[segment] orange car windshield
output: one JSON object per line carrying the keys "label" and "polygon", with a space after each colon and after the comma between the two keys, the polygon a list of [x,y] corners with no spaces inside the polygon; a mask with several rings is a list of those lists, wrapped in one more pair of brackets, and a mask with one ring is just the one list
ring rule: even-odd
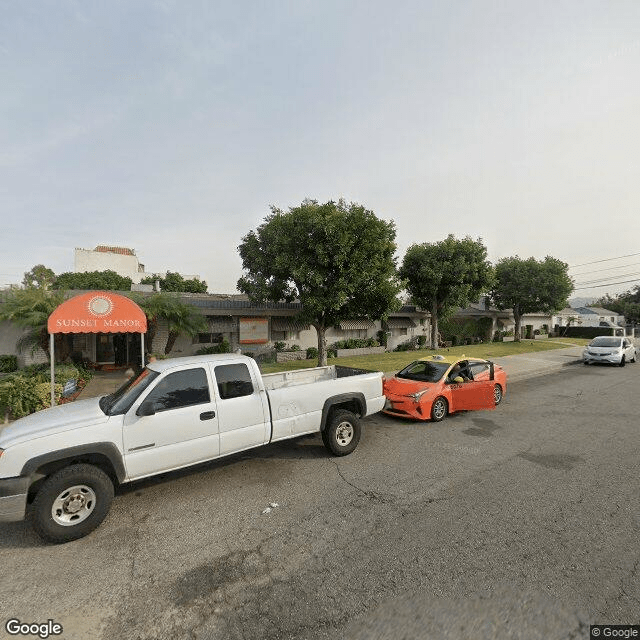
{"label": "orange car windshield", "polygon": [[434,383],[439,381],[450,367],[450,363],[442,362],[414,361],[395,375],[400,378],[418,381]]}

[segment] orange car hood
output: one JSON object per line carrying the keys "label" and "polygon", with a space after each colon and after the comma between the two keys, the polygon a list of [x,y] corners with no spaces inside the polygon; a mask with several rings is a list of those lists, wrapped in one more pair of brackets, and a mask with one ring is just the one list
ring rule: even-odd
{"label": "orange car hood", "polygon": [[404,396],[435,387],[437,383],[431,383],[394,377],[387,380],[384,385],[384,391],[395,395]]}

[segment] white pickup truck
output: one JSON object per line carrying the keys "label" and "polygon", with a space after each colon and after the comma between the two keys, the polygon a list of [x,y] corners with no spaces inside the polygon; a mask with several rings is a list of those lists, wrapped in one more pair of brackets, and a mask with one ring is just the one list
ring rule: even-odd
{"label": "white pickup truck", "polygon": [[357,446],[361,431],[359,417],[375,413],[383,409],[382,373],[337,366],[321,367],[262,376],[253,358],[226,354],[177,358],[152,363],[113,394],[50,408],[11,423],[0,430],[0,521],[17,521],[28,517],[37,533],[47,541],[62,543],[85,536],[100,524],[109,511],[115,486],[289,438],[320,431],[326,448],[335,456],[350,454]]}

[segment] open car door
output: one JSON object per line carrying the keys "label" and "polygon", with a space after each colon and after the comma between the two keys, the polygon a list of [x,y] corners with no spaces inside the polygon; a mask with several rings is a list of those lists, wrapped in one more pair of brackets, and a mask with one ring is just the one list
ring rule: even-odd
{"label": "open car door", "polygon": [[481,376],[481,380],[473,380],[451,385],[451,391],[452,401],[454,411],[461,410],[472,410],[495,409],[496,405],[495,401],[494,386],[494,367],[493,363],[489,363],[489,376]]}

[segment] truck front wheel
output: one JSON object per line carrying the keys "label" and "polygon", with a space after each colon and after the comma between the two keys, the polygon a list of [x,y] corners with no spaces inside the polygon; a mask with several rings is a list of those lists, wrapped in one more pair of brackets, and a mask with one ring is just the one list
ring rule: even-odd
{"label": "truck front wheel", "polygon": [[74,464],[55,472],[45,480],[36,495],[31,507],[30,518],[34,529],[44,540],[55,543],[63,543],[83,537],[95,529],[105,518],[109,510],[114,494],[114,486],[109,476],[97,467],[87,464]]}
{"label": "truck front wheel", "polygon": [[342,456],[350,454],[357,447],[361,433],[361,428],[359,418],[353,413],[347,410],[337,410],[332,413],[322,434],[323,441],[326,448],[335,456]]}

